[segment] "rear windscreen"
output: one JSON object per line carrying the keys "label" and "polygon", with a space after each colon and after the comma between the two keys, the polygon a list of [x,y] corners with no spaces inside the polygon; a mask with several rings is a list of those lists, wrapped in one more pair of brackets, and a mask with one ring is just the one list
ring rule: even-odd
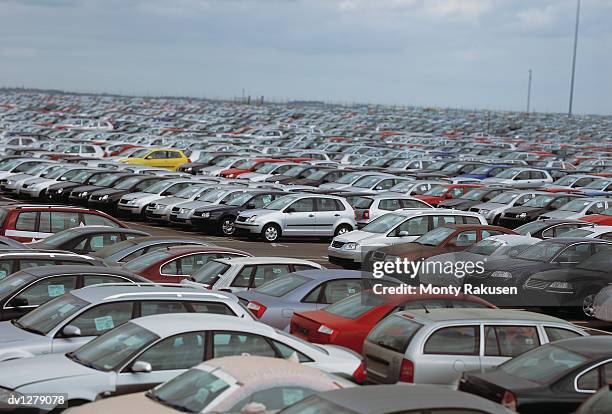
{"label": "rear windscreen", "polygon": [[392,350],[401,353],[405,352],[411,340],[416,333],[422,326],[422,325],[404,317],[395,314],[388,317],[378,324],[370,333],[367,338],[367,341],[374,343],[384,348]]}
{"label": "rear windscreen", "polygon": [[381,305],[387,304],[387,301],[379,295],[369,295],[366,302],[361,294],[355,294],[340,301],[326,307],[322,310],[331,314],[349,319],[357,319],[371,310]]}

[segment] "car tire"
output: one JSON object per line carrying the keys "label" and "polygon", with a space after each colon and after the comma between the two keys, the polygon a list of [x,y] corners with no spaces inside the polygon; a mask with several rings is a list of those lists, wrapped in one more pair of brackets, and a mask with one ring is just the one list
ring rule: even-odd
{"label": "car tire", "polygon": [[581,294],[582,300],[582,304],[580,310],[581,317],[582,316],[590,319],[594,318],[594,299],[598,292],[597,290],[587,290],[582,296]]}
{"label": "car tire", "polygon": [[235,218],[231,216],[227,216],[222,218],[221,218],[218,230],[219,234],[223,236],[232,236],[235,232],[235,228],[234,224]]}
{"label": "car tire", "polygon": [[261,233],[262,237],[265,241],[270,243],[275,242],[280,238],[281,234],[281,230],[279,226],[275,224],[269,223],[271,224],[266,224],[263,228]]}
{"label": "car tire", "polygon": [[353,227],[347,224],[340,224],[336,229],[334,233],[334,237],[347,233],[354,230]]}

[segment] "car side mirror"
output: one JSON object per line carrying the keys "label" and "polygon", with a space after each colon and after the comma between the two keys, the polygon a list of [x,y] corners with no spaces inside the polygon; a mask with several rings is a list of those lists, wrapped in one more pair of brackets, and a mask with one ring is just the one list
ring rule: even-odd
{"label": "car side mirror", "polygon": [[295,211],[295,209],[291,207],[290,207],[286,209],[285,208],[285,213],[294,213]]}
{"label": "car side mirror", "polygon": [[232,293],[232,290],[229,288],[220,288],[222,289],[217,289],[222,292]]}
{"label": "car side mirror", "polygon": [[407,231],[400,231],[398,234],[399,237],[404,237],[409,236],[409,232]]}
{"label": "car side mirror", "polygon": [[63,328],[61,332],[63,337],[78,337],[82,336],[81,329],[73,325],[68,325]]}
{"label": "car side mirror", "polygon": [[255,209],[256,207],[253,203],[249,203],[245,206],[246,208],[247,209]]}
{"label": "car side mirror", "polygon": [[376,185],[375,190],[379,191],[385,189],[381,186],[377,186]]}
{"label": "car side mirror", "polygon": [[152,372],[152,366],[149,362],[143,361],[137,361],[132,365],[131,370],[131,372],[136,373],[148,373]]}

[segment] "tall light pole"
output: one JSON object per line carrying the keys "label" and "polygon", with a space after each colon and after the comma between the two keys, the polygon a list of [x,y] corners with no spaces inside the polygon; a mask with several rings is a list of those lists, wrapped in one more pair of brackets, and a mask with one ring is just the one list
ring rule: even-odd
{"label": "tall light pole", "polygon": [[570,92],[569,103],[568,116],[572,116],[574,87],[575,73],[576,59],[578,38],[580,10],[581,0],[577,0],[576,16],[575,27],[574,40],[573,53],[572,66],[571,79]]}
{"label": "tall light pole", "polygon": [[531,95],[532,75],[532,71],[533,70],[529,69],[528,86],[527,96],[526,113],[529,114],[530,110],[530,101]]}

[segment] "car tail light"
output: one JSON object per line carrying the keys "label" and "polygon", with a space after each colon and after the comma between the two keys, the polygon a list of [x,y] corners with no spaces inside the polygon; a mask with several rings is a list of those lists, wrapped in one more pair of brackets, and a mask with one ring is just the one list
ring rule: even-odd
{"label": "car tail light", "polygon": [[356,383],[363,384],[367,381],[365,366],[365,362],[362,360],[360,364],[354,372],[353,377]]}
{"label": "car tail light", "polygon": [[248,308],[251,312],[252,311],[256,318],[260,319],[263,315],[267,309],[267,307],[255,301],[252,301],[247,304],[247,310]]}
{"label": "car tail light", "polygon": [[502,399],[501,404],[507,408],[513,411],[516,411],[517,407],[517,401],[515,396],[512,392],[508,391],[505,391],[505,392]]}
{"label": "car tail light", "polygon": [[414,363],[410,360],[407,359],[403,359],[401,364],[400,371],[399,381],[402,382],[413,383],[414,381]]}
{"label": "car tail light", "polygon": [[365,210],[363,214],[363,219],[366,220],[370,218],[370,212],[369,210]]}

